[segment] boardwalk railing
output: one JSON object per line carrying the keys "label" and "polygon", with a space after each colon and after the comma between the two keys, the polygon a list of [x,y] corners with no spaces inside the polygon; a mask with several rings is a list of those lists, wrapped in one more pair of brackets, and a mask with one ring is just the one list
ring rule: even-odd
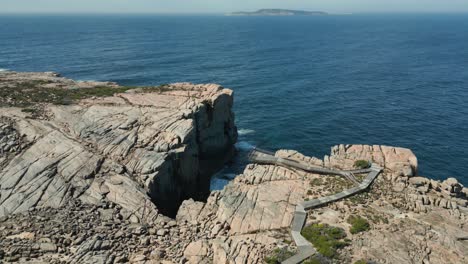
{"label": "boardwalk railing", "polygon": [[276,157],[274,153],[263,150],[257,149],[253,149],[249,155],[249,161],[260,164],[272,164],[276,165],[295,169],[299,169],[305,171],[313,173],[331,175],[335,175],[342,176],[353,182],[354,184],[358,185],[359,183],[353,174],[370,172],[370,169],[353,170],[347,171],[331,169],[326,168],[317,166],[312,166],[309,164],[291,159]]}

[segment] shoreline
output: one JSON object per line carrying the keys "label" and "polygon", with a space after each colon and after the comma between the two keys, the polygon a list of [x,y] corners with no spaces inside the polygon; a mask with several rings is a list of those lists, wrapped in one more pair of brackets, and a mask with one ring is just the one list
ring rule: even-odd
{"label": "shoreline", "polygon": [[[323,159],[306,156],[294,150],[280,150],[266,155],[268,161],[251,157],[243,171],[219,191],[208,191],[209,175],[232,156],[232,149],[239,136],[232,109],[234,103],[232,90],[213,84],[176,83],[151,87],[125,87],[113,82],[74,81],[51,72],[43,73],[0,72],[0,90],[3,95],[0,108],[0,260],[15,262],[30,259],[47,262],[59,261],[104,263],[113,262],[213,263],[262,262],[270,258],[280,262],[308,247],[306,259],[352,263],[359,260],[397,262],[465,263],[468,246],[463,238],[468,234],[468,189],[453,178],[438,181],[418,176],[418,158],[409,149],[376,145],[336,145]],[[316,227],[321,233],[330,230],[339,231],[340,236],[324,246],[314,235]],[[367,223],[356,234],[351,223],[354,218]],[[243,129],[240,134],[254,133]]]}

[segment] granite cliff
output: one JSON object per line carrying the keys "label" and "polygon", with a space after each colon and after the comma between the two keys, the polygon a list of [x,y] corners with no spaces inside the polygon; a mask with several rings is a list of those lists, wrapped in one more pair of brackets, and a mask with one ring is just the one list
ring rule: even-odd
{"label": "granite cliff", "polygon": [[27,211],[36,207],[60,207],[75,199],[92,204],[109,201],[122,206],[125,211],[125,217],[130,217],[136,221],[152,221],[161,212],[174,216],[181,202],[188,198],[203,200],[209,193],[209,175],[233,155],[233,145],[236,141],[237,134],[232,111],[232,91],[216,85],[197,85],[181,83],[158,87],[132,88],[121,87],[114,83],[78,82],[63,78],[53,73],[27,73],[1,72],[0,77],[0,88],[3,94],[0,121],[1,149],[0,168],[0,217]]}
{"label": "granite cliff", "polygon": [[[232,156],[237,134],[232,111],[232,91],[217,85],[172,84],[155,87],[124,87],[109,82],[76,82],[51,73],[25,73],[1,72],[0,77],[0,226],[0,262],[84,263],[279,263],[298,252],[295,237],[291,237],[291,227],[298,204],[348,190],[358,181],[363,181],[364,174],[354,173],[351,178],[315,173],[281,165],[252,163],[221,191],[208,192],[209,176]],[[468,248],[468,190],[452,178],[440,182],[418,176],[418,160],[411,150],[387,146],[341,145],[332,147],[330,155],[323,158],[309,157],[292,150],[280,150],[272,154],[277,158],[316,168],[349,171],[371,163],[383,170],[364,192],[307,211],[303,234],[317,251],[303,263],[440,263],[466,263]]]}

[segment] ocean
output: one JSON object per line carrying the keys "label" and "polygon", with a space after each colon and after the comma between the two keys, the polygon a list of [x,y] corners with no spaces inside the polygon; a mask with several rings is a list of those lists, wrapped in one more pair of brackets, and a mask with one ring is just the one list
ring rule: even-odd
{"label": "ocean", "polygon": [[254,146],[270,150],[283,149],[295,149],[305,154],[320,157],[330,152],[330,147],[336,144],[373,144],[397,146],[413,149],[419,160],[419,175],[441,180],[454,176],[468,186],[468,175],[465,170],[468,163],[468,16],[463,14],[364,14],[360,15],[337,15],[314,17],[230,17],[215,15],[0,15],[0,69],[19,71],[56,71],[67,77],[80,80],[112,80],[124,85],[152,85],[175,82],[218,83],[235,91],[235,115],[240,134],[238,146],[240,154],[236,161],[213,179],[212,189],[219,189],[243,169],[246,152]]}

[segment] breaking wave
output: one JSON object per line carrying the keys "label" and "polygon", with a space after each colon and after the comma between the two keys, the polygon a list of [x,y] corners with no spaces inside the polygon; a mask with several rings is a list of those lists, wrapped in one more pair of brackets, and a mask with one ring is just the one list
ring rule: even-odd
{"label": "breaking wave", "polygon": [[249,129],[239,129],[238,131],[238,135],[241,136],[242,136],[255,133],[255,130]]}

